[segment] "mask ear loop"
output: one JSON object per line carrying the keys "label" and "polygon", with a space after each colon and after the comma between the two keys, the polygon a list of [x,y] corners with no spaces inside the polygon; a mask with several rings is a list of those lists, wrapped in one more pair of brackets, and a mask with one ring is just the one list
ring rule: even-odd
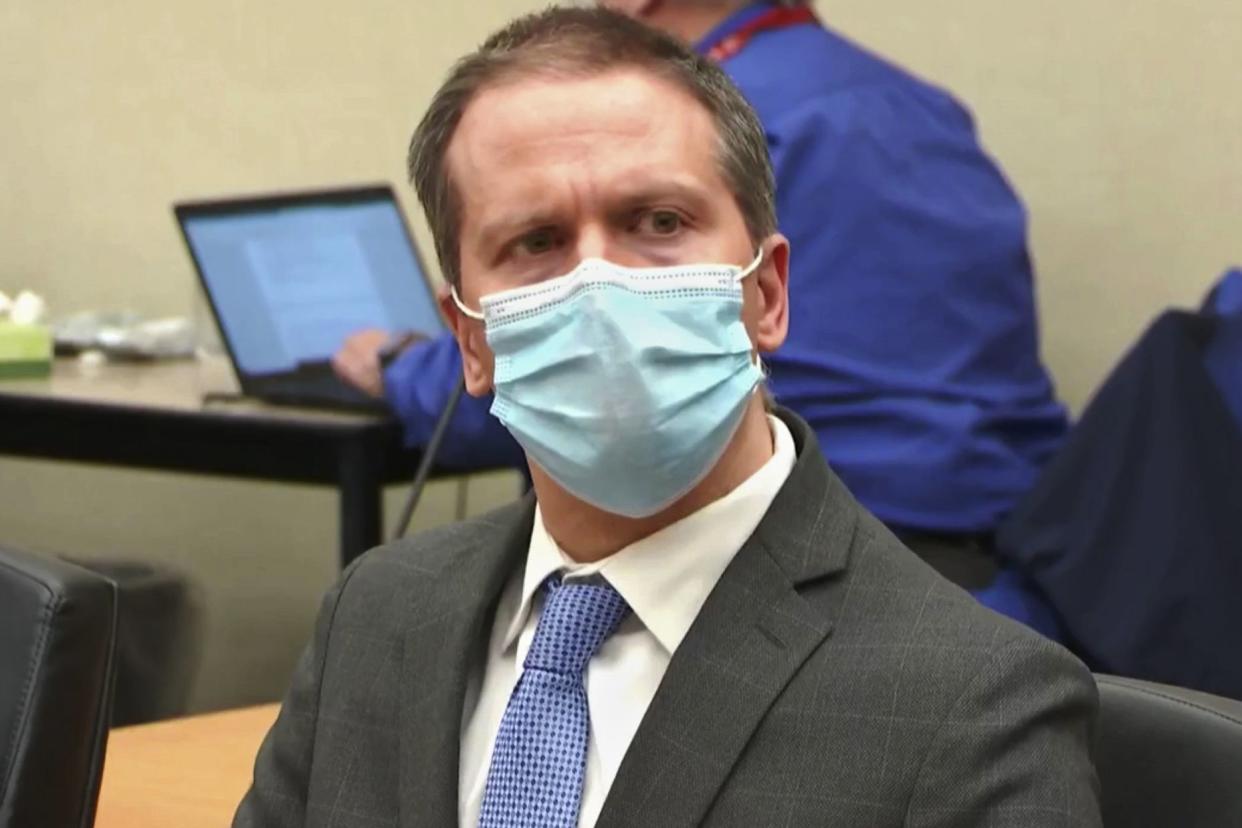
{"label": "mask ear loop", "polygon": [[735,278],[736,281],[740,282],[757,270],[764,258],[764,252],[762,246],[758,249],[755,259],[746,267],[739,272]]}
{"label": "mask ear loop", "polygon": [[[746,267],[739,272],[734,280],[739,283],[756,270],[760,265],[764,258],[764,252],[762,246],[758,250],[755,259]],[[756,386],[756,390],[763,385],[768,376],[768,371],[766,365],[762,360],[756,351],[751,358],[752,365],[758,368],[764,377]]]}
{"label": "mask ear loop", "polygon": [[480,321],[484,321],[485,317],[484,313],[468,308],[460,298],[457,292],[456,286],[451,286],[451,295],[454,302],[461,313],[469,318]]}

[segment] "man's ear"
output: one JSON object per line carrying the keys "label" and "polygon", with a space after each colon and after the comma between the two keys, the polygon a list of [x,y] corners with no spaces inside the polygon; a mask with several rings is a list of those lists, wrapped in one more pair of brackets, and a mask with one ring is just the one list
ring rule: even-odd
{"label": "man's ear", "polygon": [[755,330],[755,343],[760,352],[769,353],[778,349],[787,338],[789,318],[788,281],[790,254],[790,246],[786,237],[776,232],[763,242],[764,258],[755,275],[755,279],[760,301],[758,318]]}
{"label": "man's ear", "polygon": [[481,397],[491,392],[493,387],[494,357],[486,341],[484,322],[467,317],[458,307],[449,289],[440,292],[438,298],[442,313],[456,339],[461,356],[466,390],[472,396]]}

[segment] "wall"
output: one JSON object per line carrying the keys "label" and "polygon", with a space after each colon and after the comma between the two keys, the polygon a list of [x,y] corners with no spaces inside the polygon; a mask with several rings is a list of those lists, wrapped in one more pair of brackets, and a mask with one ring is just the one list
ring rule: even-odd
{"label": "wall", "polygon": [[[213,2],[0,0],[0,97],[6,108],[0,139],[0,288],[37,287],[60,309],[125,305],[155,313],[186,313],[191,306],[195,282],[168,207],[179,198],[371,180],[401,181],[407,136],[448,64],[509,15],[543,5],[539,0],[464,2],[372,0],[350,4],[288,0]],[[1154,313],[1170,304],[1194,304],[1217,273],[1242,259],[1242,102],[1242,5],[1237,0],[1001,3],[984,0],[837,0],[819,4],[826,21],[956,91],[974,108],[984,137],[1030,205],[1044,327],[1044,349],[1065,398],[1077,408]],[[207,708],[276,695],[333,571],[334,501],[327,491],[0,459],[0,539],[50,550],[160,560],[189,571],[206,589],[210,611],[208,653],[194,705]],[[510,497],[515,481],[501,478],[471,492],[472,511]],[[441,490],[419,515],[422,524],[450,518],[452,497]],[[428,250],[426,232],[403,187],[416,230]]]}

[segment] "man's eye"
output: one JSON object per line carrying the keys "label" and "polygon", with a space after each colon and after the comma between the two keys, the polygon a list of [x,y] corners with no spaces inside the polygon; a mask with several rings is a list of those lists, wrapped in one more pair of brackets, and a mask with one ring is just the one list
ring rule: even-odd
{"label": "man's eye", "polygon": [[551,251],[556,246],[556,237],[551,229],[540,229],[527,234],[520,239],[519,245],[523,253],[537,255]]}
{"label": "man's eye", "polygon": [[640,229],[644,230],[658,236],[669,236],[675,234],[683,228],[683,220],[680,214],[671,210],[654,210],[646,213],[640,218]]}

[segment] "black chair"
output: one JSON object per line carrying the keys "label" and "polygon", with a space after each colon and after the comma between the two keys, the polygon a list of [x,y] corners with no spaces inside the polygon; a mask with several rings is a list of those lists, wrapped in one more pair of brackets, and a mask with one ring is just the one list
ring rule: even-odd
{"label": "black chair", "polygon": [[113,689],[117,614],[117,591],[113,581],[58,559],[33,556],[0,546],[0,827],[76,828],[93,826],[105,751]]}
{"label": "black chair", "polygon": [[1096,765],[1100,775],[1104,826],[1142,826],[1146,828],[1219,828],[1242,825],[1242,702],[1191,690],[1112,676],[1096,675],[1100,696],[1100,716],[1096,747]]}

